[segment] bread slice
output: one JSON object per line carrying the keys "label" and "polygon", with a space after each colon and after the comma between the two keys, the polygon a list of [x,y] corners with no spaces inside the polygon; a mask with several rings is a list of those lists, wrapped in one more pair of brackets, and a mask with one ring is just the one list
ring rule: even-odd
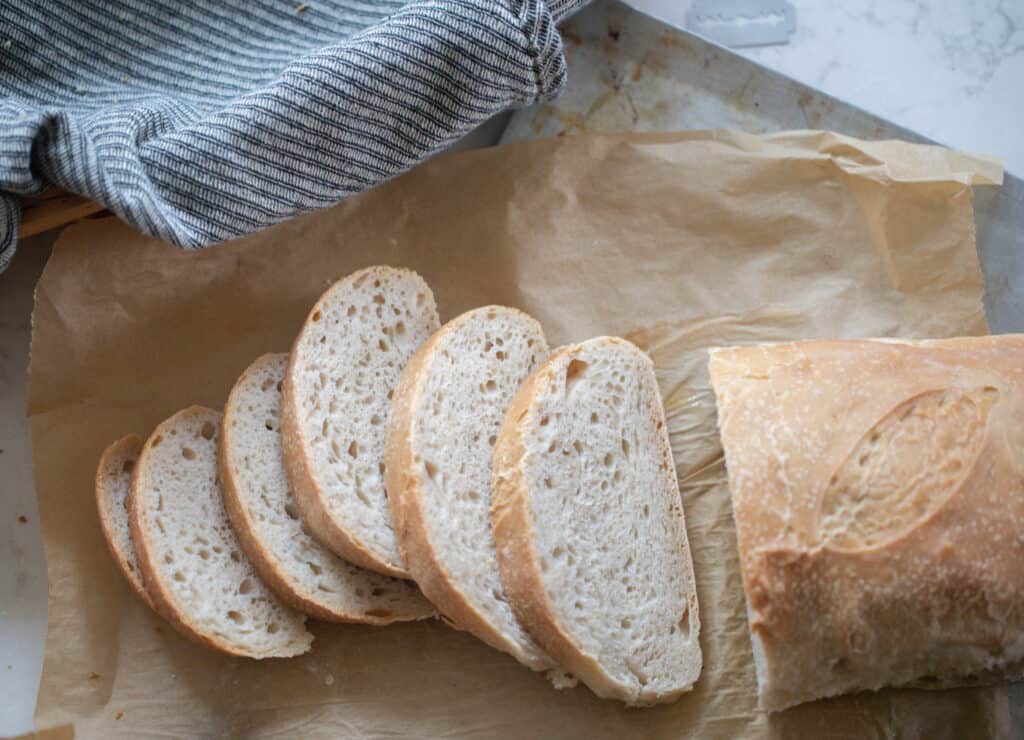
{"label": "bread slice", "polygon": [[300,514],[314,536],[338,555],[356,564],[395,577],[408,577],[393,528],[384,485],[384,454],[386,427],[391,399],[402,369],[421,343],[440,327],[433,294],[420,276],[409,270],[377,266],[358,271],[329,288],[314,305],[292,348],[282,394],[282,434],[285,465]]}
{"label": "bread slice", "polygon": [[280,394],[287,361],[287,354],[267,354],[258,359],[240,376],[227,401],[220,440],[219,465],[226,511],[246,555],[266,583],[288,605],[318,619],[381,625],[436,616],[434,608],[412,583],[366,570],[339,558],[314,540],[302,525],[288,485],[282,461],[280,425]]}
{"label": "bread slice", "polygon": [[210,409],[194,406],[179,412],[159,425],[146,442],[136,465],[131,487],[130,526],[144,582],[158,612],[186,635],[208,647],[234,655],[258,658],[294,656],[308,651],[313,637],[304,627],[305,617],[281,604],[261,580],[245,556],[226,516],[218,480],[216,458],[221,414]]}
{"label": "bread slice", "polygon": [[493,447],[507,408],[522,381],[549,352],[541,326],[529,316],[512,308],[492,306],[472,310],[447,323],[419,349],[402,373],[388,426],[386,469],[388,497],[401,548],[411,574],[426,595],[451,622],[535,670],[547,670],[554,664],[517,621],[508,603],[500,577],[490,519],[491,462]]}
{"label": "bread slice", "polygon": [[702,666],[697,597],[680,496],[659,390],[650,360],[636,347],[622,339],[603,337],[559,349],[526,380],[507,413],[495,450],[492,518],[502,578],[514,612],[538,643],[565,669],[576,675],[599,696],[618,699],[635,706],[673,701],[695,684]]}
{"label": "bread slice", "polygon": [[133,470],[144,442],[138,435],[128,435],[118,440],[105,449],[100,458],[95,478],[95,493],[98,513],[102,532],[115,562],[134,591],[147,605],[152,606],[152,602],[145,588],[139,568],[135,549],[130,534],[128,503]]}

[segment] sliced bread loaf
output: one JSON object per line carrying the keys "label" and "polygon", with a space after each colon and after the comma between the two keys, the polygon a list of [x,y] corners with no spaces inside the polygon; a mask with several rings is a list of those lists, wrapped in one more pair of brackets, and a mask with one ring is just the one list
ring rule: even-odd
{"label": "sliced bread loaf", "polygon": [[386,427],[391,399],[402,369],[421,343],[440,327],[433,294],[420,276],[409,270],[377,266],[358,271],[329,288],[314,305],[292,348],[282,394],[282,433],[285,468],[301,515],[313,535],[338,555],[356,564],[395,577],[408,577],[393,528],[384,485],[384,454]]}
{"label": "sliced bread loaf", "polygon": [[313,637],[304,627],[305,616],[283,606],[261,580],[243,553],[225,512],[217,472],[217,448],[221,414],[206,408],[191,406],[158,425],[147,441],[136,464],[131,488],[130,523],[144,582],[158,612],[189,637],[206,646],[234,655],[258,658],[294,656],[308,651]]}
{"label": "sliced bread loaf", "polygon": [[521,382],[549,350],[539,322],[515,309],[493,306],[472,310],[447,323],[418,350],[404,370],[396,392],[388,429],[386,462],[388,498],[402,551],[410,572],[428,598],[456,625],[535,670],[551,669],[552,662],[519,624],[507,601],[499,573],[490,519],[491,456],[506,410]]}
{"label": "sliced bread loaf", "polygon": [[101,455],[95,478],[95,494],[101,529],[114,560],[136,594],[148,605],[152,603],[143,583],[134,546],[130,534],[128,503],[133,471],[144,442],[138,435],[128,435],[111,444]]}
{"label": "sliced bread loaf", "polygon": [[692,687],[701,670],[698,609],[690,552],[661,399],[650,359],[625,340],[604,337],[559,349],[526,380],[508,411],[495,450],[492,518],[502,579],[516,615],[544,650],[598,694],[638,706],[671,701]]}
{"label": "sliced bread loaf", "polygon": [[264,581],[290,606],[318,619],[379,624],[434,617],[435,610],[412,582],[382,575],[354,565],[334,555],[311,537],[302,525],[289,488],[282,461],[280,423],[280,396],[288,355],[270,354],[258,358],[239,378],[226,405],[220,443],[219,464],[226,510],[244,551]]}

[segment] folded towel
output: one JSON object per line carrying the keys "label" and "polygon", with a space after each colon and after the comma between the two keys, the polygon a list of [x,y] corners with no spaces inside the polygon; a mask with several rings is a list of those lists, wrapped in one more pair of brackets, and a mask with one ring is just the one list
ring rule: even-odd
{"label": "folded towel", "polygon": [[502,110],[552,98],[565,82],[563,46],[554,24],[587,0],[308,0],[221,0],[196,4],[170,0],[116,0],[78,3],[61,0],[7,0],[0,24],[0,271],[10,262],[17,239],[18,196],[38,193],[51,184],[96,200],[144,232],[189,250],[248,233],[299,214],[322,208],[403,172]]}

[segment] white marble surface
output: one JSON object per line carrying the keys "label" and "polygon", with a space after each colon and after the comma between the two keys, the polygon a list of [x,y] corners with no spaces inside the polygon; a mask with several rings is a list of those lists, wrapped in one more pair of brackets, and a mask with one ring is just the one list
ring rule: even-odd
{"label": "white marble surface", "polygon": [[[797,9],[797,33],[789,45],[741,50],[750,58],[951,146],[1003,157],[1011,171],[1024,175],[1024,0],[995,0],[927,2],[923,0],[847,0],[841,3],[821,3],[814,0],[791,0]],[[0,279],[0,554],[0,737],[29,730],[31,722],[45,628],[45,573],[32,485],[30,453],[24,417],[29,318],[33,288],[53,238],[51,234],[24,242],[11,268]],[[680,23],[687,3],[683,0],[634,0],[633,4]]]}
{"label": "white marble surface", "polygon": [[[1024,0],[847,0],[835,3],[812,0],[790,0],[796,10],[797,31],[788,45],[736,49],[746,57],[948,146],[1002,158],[1008,170],[1024,177]],[[628,0],[632,5],[681,26],[689,3],[684,0]]]}

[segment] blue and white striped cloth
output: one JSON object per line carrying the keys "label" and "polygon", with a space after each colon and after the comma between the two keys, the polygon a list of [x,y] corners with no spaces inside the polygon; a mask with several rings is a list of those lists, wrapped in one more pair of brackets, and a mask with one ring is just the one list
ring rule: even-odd
{"label": "blue and white striped cloth", "polygon": [[0,271],[9,263],[17,243],[18,196],[38,193],[52,184],[93,199],[145,232],[184,248],[197,248],[266,227],[290,217],[327,206],[396,175],[454,141],[499,111],[553,97],[565,82],[565,59],[555,23],[587,0],[338,0],[209,0],[197,3],[168,0],[0,0]]}

